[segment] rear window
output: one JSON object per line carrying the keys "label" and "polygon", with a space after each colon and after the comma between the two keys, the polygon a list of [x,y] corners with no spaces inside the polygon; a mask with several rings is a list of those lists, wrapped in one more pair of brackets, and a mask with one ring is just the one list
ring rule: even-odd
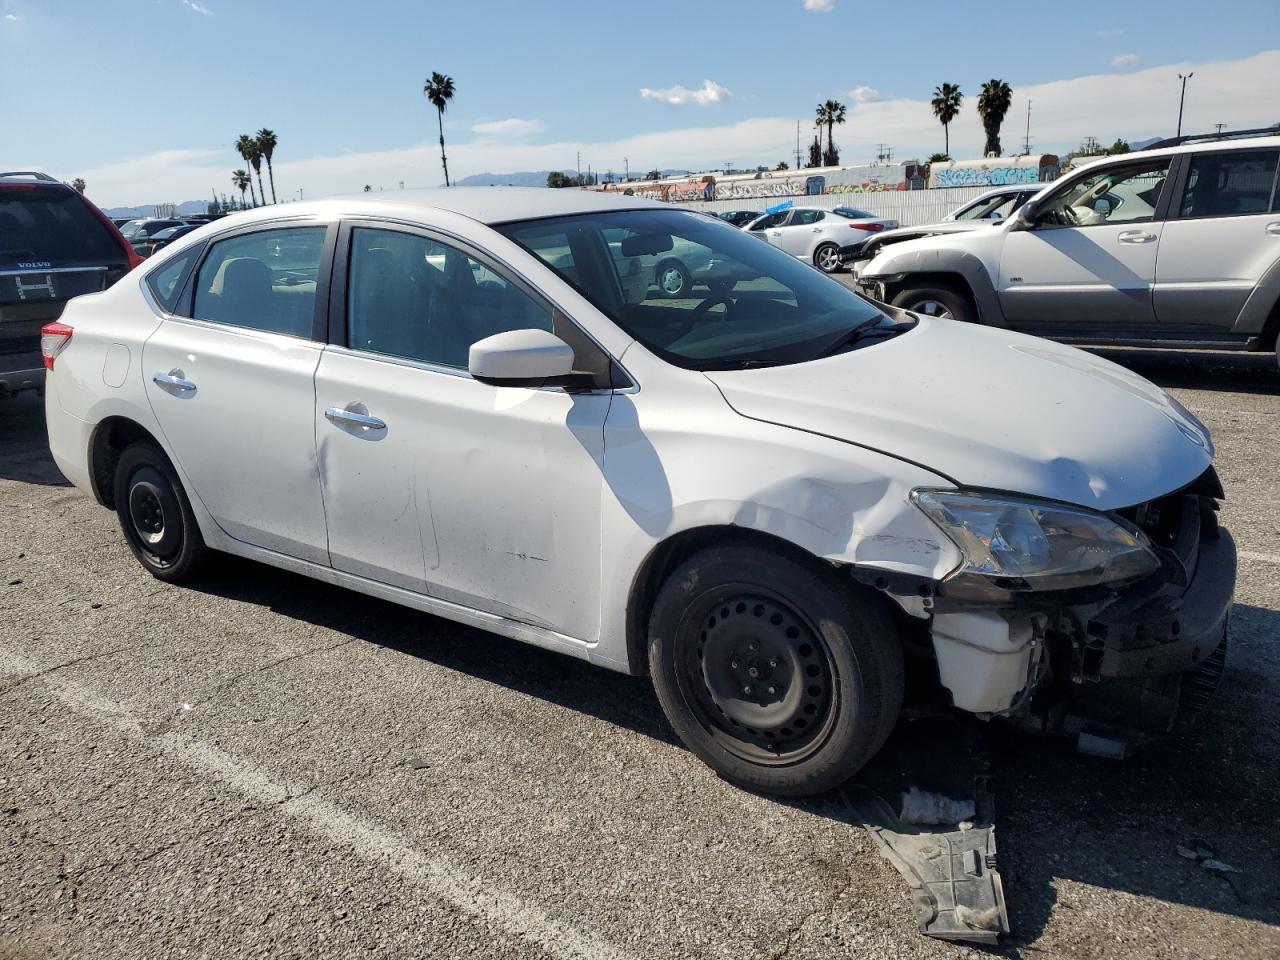
{"label": "rear window", "polygon": [[127,262],[124,250],[103,222],[80,195],[69,188],[17,185],[0,185],[0,267],[12,268],[18,263],[35,262],[52,266],[77,265],[113,265]]}
{"label": "rear window", "polygon": [[867,211],[854,208],[842,207],[833,208],[833,213],[849,219],[874,219],[875,215]]}

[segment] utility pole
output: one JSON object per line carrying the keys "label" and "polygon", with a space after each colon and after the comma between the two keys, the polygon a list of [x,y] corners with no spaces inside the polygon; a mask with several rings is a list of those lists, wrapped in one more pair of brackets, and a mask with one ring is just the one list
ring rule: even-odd
{"label": "utility pole", "polygon": [[1194,75],[1193,71],[1185,75],[1179,74],[1179,78],[1181,81],[1181,90],[1178,119],[1176,137],[1180,137],[1183,115],[1183,110],[1185,99],[1185,93],[1187,80],[1191,79]]}
{"label": "utility pole", "polygon": [[576,174],[580,186],[582,185],[581,164],[581,156],[580,151],[577,151],[576,156]]}
{"label": "utility pole", "polygon": [[801,157],[800,138],[801,122],[797,121],[795,161],[795,169],[801,169]]}
{"label": "utility pole", "polygon": [[1026,130],[1024,140],[1024,147],[1023,156],[1029,156],[1031,151],[1029,136],[1031,109],[1031,102],[1029,98],[1027,105]]}
{"label": "utility pole", "polygon": [[629,181],[629,161],[627,157],[624,157],[624,182]]}
{"label": "utility pole", "polygon": [[1225,123],[1215,123],[1216,132],[1219,136],[1222,134],[1223,130],[1226,125]]}

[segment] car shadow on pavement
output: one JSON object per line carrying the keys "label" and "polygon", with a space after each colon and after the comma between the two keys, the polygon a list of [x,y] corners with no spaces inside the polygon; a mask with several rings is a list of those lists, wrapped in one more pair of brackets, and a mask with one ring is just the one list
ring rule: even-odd
{"label": "car shadow on pavement", "polygon": [[[1275,825],[1280,814],[1280,786],[1273,773],[1280,764],[1280,679],[1251,664],[1248,649],[1280,635],[1280,612],[1239,605],[1233,617],[1233,650],[1221,690],[1196,723],[1167,742],[1147,747],[1123,762],[1077,756],[1064,741],[1026,735],[997,723],[979,723],[991,766],[1001,867],[1014,931],[1002,951],[1015,956],[1039,938],[1055,908],[1071,908],[1060,881],[1086,885],[1069,888],[1068,898],[1090,886],[1280,924],[1280,846]],[[303,577],[229,557],[195,589],[265,607],[281,615],[314,624],[589,715],[675,746],[680,744],[665,719],[649,682],[372,598],[352,603],[352,594]],[[862,821],[840,794],[786,804],[858,827]],[[1198,838],[1240,873],[1216,874],[1177,854],[1178,844]]]}
{"label": "car shadow on pavement", "polygon": [[1267,395],[1280,395],[1280,369],[1275,352],[1228,352],[1123,348],[1092,348],[1090,352],[1121,365],[1165,388],[1181,388]]}
{"label": "car shadow on pavement", "polygon": [[0,400],[0,478],[48,486],[70,486],[53,463],[48,447],[43,397],[29,390],[11,398]]}

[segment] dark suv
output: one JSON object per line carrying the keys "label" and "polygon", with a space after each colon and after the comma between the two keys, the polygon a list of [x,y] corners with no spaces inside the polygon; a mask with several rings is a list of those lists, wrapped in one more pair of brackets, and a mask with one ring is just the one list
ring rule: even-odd
{"label": "dark suv", "polygon": [[41,326],[59,318],[69,298],[106,289],[141,261],[112,222],[95,205],[72,188],[42,173],[23,172],[0,173],[0,398],[25,389],[41,389],[45,371],[40,352]]}

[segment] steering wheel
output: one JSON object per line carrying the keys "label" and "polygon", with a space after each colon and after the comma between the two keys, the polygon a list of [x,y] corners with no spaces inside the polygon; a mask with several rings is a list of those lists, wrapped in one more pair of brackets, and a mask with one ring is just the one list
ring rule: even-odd
{"label": "steering wheel", "polygon": [[730,317],[734,304],[733,300],[726,296],[712,296],[702,302],[691,312],[689,317],[678,330],[674,339],[678,340],[686,336],[701,319],[714,307],[721,304],[725,305],[725,314],[721,322],[727,321]]}

